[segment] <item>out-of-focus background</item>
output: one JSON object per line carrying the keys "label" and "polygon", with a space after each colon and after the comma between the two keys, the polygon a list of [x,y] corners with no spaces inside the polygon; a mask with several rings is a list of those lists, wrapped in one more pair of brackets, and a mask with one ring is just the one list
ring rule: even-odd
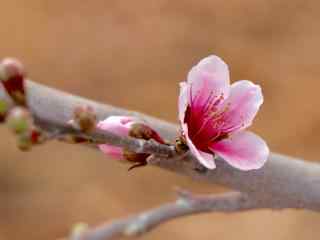
{"label": "out-of-focus background", "polygon": [[[159,0],[126,1],[112,0],[70,1],[28,0],[2,1],[1,7],[0,38],[0,57],[15,56],[24,62],[33,80],[103,102],[148,113],[170,121],[177,121],[177,106],[178,82],[184,80],[190,67],[202,58],[213,53],[222,57],[230,66],[232,80],[249,79],[263,86],[265,103],[253,127],[256,132],[266,138],[272,150],[315,161],[319,159],[320,121],[319,97],[320,85],[319,79],[320,71],[319,55],[320,51],[320,1],[288,0],[284,1],[272,0],[183,0],[179,1]],[[21,153],[16,149],[14,137],[4,128],[0,128],[0,239],[56,239],[66,235],[74,223],[84,221],[92,225],[134,213],[174,199],[173,187],[178,186],[202,193],[223,191],[221,187],[207,185],[154,168],[139,169],[128,173],[127,166],[110,159],[98,152],[86,148],[58,143],[52,143],[34,149],[29,153]],[[273,211],[266,210],[230,215],[212,214],[189,217],[165,224],[141,239],[146,240],[167,238],[184,240],[199,239],[272,239],[277,240],[312,239],[320,235],[320,215],[305,211]]]}

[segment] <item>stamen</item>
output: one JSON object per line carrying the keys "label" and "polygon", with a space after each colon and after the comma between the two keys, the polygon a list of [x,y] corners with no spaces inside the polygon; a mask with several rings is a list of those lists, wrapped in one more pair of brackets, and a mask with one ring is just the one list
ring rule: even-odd
{"label": "stamen", "polygon": [[224,132],[229,132],[227,133],[233,132],[245,127],[245,120],[244,115],[240,115],[240,119],[241,119],[239,124],[232,124],[230,121],[230,119],[225,119],[225,126],[230,126],[227,128],[222,128]]}
{"label": "stamen", "polygon": [[209,112],[210,111],[214,112],[213,106],[214,107],[220,104],[224,99],[224,95],[222,92],[220,96],[218,99],[216,95],[212,97],[214,98],[209,100],[211,100],[209,106],[207,107],[205,112]]}
{"label": "stamen", "polygon": [[221,136],[221,131],[219,131],[218,134],[217,134],[210,139],[209,142],[213,142]]}
{"label": "stamen", "polygon": [[204,120],[202,124],[195,134],[192,137],[194,141],[198,135],[203,131],[209,122],[212,122],[213,126],[213,128],[218,129],[221,127],[219,125],[223,124],[223,121],[220,120],[223,118],[223,114],[229,109],[230,105],[230,103],[227,103],[225,107],[220,111],[214,111],[213,108],[215,106],[219,103],[224,99],[223,94],[221,94],[219,98],[215,101],[216,97],[217,96],[213,96],[213,92],[211,92],[207,100],[206,105],[206,111],[210,111],[211,110],[212,112],[203,116],[202,116]]}
{"label": "stamen", "polygon": [[223,108],[219,111],[212,112],[211,115],[212,120],[215,120],[216,121],[220,119],[224,116],[224,112],[225,113],[230,109],[230,105],[232,104],[228,103],[223,107],[225,108]]}
{"label": "stamen", "polygon": [[197,139],[196,138],[202,131],[211,119],[210,118],[206,118],[204,122],[203,122],[201,126],[198,130],[192,137],[193,140]]}
{"label": "stamen", "polygon": [[218,96],[214,95],[213,96],[213,91],[211,91],[208,97],[205,102],[205,104],[202,109],[202,113],[206,113],[208,110],[212,108],[212,105],[214,105],[214,99]]}

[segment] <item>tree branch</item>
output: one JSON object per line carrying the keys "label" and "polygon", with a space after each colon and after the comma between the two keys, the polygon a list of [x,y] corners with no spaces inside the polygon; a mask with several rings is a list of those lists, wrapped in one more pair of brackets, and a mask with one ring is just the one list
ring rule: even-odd
{"label": "tree branch", "polygon": [[[123,138],[105,133],[100,133],[99,138],[105,142],[119,146],[125,146],[132,150],[149,150],[146,152],[158,154],[150,161],[156,166],[198,179],[213,183],[217,183],[250,195],[275,207],[281,207],[302,208],[320,211],[320,165],[315,163],[308,162],[275,153],[271,153],[267,162],[262,169],[245,172],[231,167],[221,159],[217,159],[217,169],[201,171],[196,167],[198,162],[194,157],[189,154],[182,156],[175,156],[171,158],[160,156],[172,152],[171,148],[165,145],[156,145],[155,143],[129,138]],[[66,128],[70,128],[67,123],[72,117],[74,109],[78,106],[91,106],[95,111],[99,120],[105,119],[106,117],[114,115],[125,115],[137,117],[145,121],[165,138],[169,140],[173,141],[177,135],[178,129],[176,125],[142,114],[102,104],[56,90],[31,81],[27,81],[27,93],[29,105],[32,112],[38,121],[39,125],[49,131],[54,132],[58,129]],[[0,87],[0,98],[6,98],[4,90]],[[97,132],[88,135],[93,138],[97,137]],[[161,148],[161,152],[156,152]]]}
{"label": "tree branch", "polygon": [[[244,172],[233,168],[221,159],[217,159],[217,167],[214,171],[199,167],[198,161],[189,153],[177,156],[172,146],[163,145],[152,141],[146,141],[139,139],[121,137],[108,132],[96,130],[86,134],[70,126],[68,122],[73,116],[74,109],[79,106],[91,106],[97,114],[98,119],[102,120],[109,116],[116,115],[134,116],[143,120],[165,138],[170,141],[174,141],[178,131],[178,126],[146,115],[102,104],[46,87],[31,81],[27,81],[27,95],[29,106],[37,125],[54,135],[57,132],[70,133],[93,140],[93,142],[102,142],[126,148],[132,151],[153,154],[148,160],[150,164],[200,180],[223,185],[239,192],[234,194],[215,197],[198,197],[187,200],[187,208],[178,201],[130,218],[117,221],[109,225],[105,225],[86,233],[86,239],[92,240],[105,239],[109,236],[118,236],[124,233],[135,234],[146,231],[165,221],[178,217],[190,214],[212,211],[219,211],[226,212],[262,208],[282,209],[287,208],[306,209],[320,212],[320,165],[278,154],[272,152],[267,162],[262,169]],[[0,98],[8,99],[3,88],[0,88]]]}
{"label": "tree branch", "polygon": [[224,194],[211,196],[194,196],[189,194],[181,196],[176,201],[127,218],[116,220],[110,223],[106,223],[98,227],[79,234],[74,240],[102,240],[117,239],[120,237],[129,237],[143,234],[151,230],[159,225],[171,220],[181,217],[195,214],[213,212],[222,212],[226,213],[243,211],[247,210],[267,207],[244,194],[238,193],[228,193]]}

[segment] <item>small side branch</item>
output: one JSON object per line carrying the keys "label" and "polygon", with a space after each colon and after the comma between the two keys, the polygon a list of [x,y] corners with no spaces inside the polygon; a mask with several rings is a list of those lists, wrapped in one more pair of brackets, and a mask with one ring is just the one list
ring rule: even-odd
{"label": "small side branch", "polygon": [[117,220],[110,223],[107,223],[91,230],[88,230],[77,236],[75,240],[102,240],[117,239],[120,237],[126,237],[137,236],[148,232],[158,226],[171,220],[181,217],[195,214],[213,212],[222,212],[227,213],[267,207],[261,203],[257,202],[251,198],[244,194],[238,193],[228,193],[224,194],[211,196],[194,196],[190,194],[180,196],[176,201],[145,212],[140,213],[131,217]]}

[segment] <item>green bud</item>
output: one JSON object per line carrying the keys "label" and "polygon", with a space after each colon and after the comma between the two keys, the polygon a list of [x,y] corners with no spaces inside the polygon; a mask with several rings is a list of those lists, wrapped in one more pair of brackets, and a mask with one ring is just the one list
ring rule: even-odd
{"label": "green bud", "polygon": [[8,105],[6,101],[2,100],[0,100],[0,115],[5,115],[7,113],[8,109]]}
{"label": "green bud", "polygon": [[17,141],[18,148],[22,151],[29,151],[31,149],[32,145],[32,143],[30,137],[28,133],[26,133],[18,135],[18,143]]}
{"label": "green bud", "polygon": [[26,132],[31,128],[32,124],[32,119],[30,114],[28,110],[22,107],[16,107],[10,111],[8,116],[6,120],[8,127],[14,131],[17,134],[25,133]]}

